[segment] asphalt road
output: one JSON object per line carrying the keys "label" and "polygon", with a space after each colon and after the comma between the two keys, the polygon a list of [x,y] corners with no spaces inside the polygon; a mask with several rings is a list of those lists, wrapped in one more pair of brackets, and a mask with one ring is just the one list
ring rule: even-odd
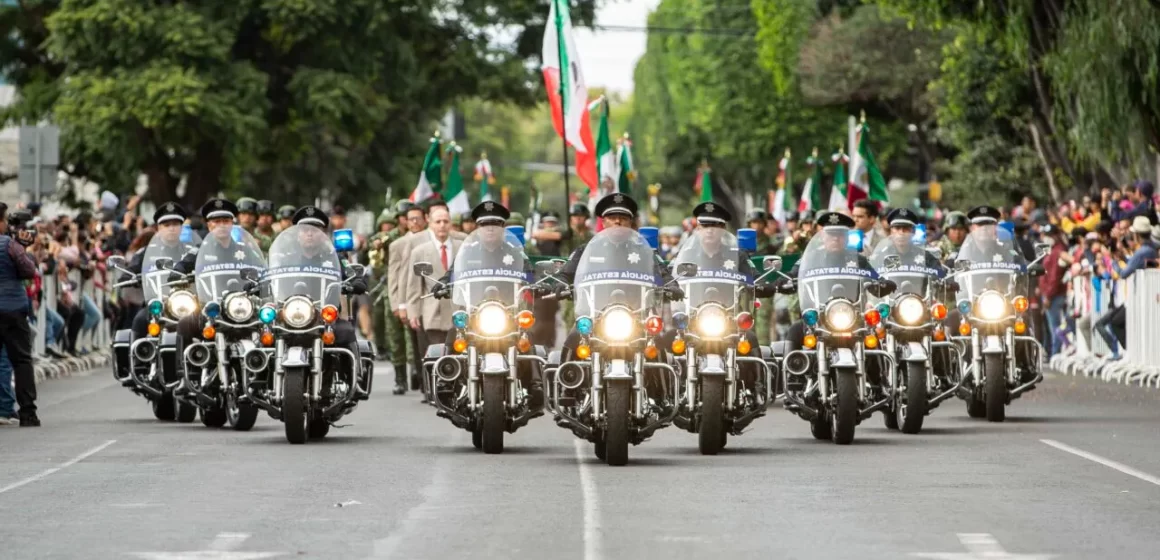
{"label": "asphalt road", "polygon": [[324,441],[295,447],[285,443],[281,425],[264,416],[249,434],[155,421],[145,401],[114,384],[107,370],[88,377],[49,381],[41,386],[41,429],[0,428],[0,558],[258,559],[263,558],[547,558],[563,560],[723,558],[896,559],[1159,558],[1160,552],[1160,392],[1056,376],[1012,406],[1003,425],[968,419],[961,401],[948,401],[928,419],[926,431],[914,437],[886,431],[878,416],[861,424],[854,445],[841,447],[811,439],[806,423],[777,408],[715,458],[697,455],[695,436],[670,427],[631,451],[631,465],[614,469],[596,461],[591,449],[544,417],[507,439],[506,453],[488,457],[472,449],[469,435],[439,418],[414,395],[391,397],[386,384]]}

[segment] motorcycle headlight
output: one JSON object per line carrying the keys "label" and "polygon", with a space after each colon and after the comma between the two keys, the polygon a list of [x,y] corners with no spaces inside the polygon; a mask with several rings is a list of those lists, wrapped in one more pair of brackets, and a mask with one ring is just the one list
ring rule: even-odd
{"label": "motorcycle headlight", "polygon": [[708,338],[718,338],[724,335],[727,329],[728,323],[727,317],[724,311],[721,307],[713,305],[702,308],[697,314],[697,331],[698,335]]}
{"label": "motorcycle headlight", "polygon": [[601,327],[603,338],[610,341],[626,341],[632,336],[636,322],[631,313],[622,308],[616,308],[607,312],[603,317],[601,321]]}
{"label": "motorcycle headlight", "polygon": [[198,306],[196,299],[193,294],[187,291],[181,290],[170,294],[167,300],[168,312],[175,318],[180,320],[197,311]]}
{"label": "motorcycle headlight", "polygon": [[306,327],[310,325],[314,318],[314,306],[306,297],[296,296],[288,299],[284,305],[282,313],[283,319],[289,327],[298,329]]}
{"label": "motorcycle headlight", "polygon": [[825,317],[826,323],[832,330],[841,331],[848,331],[853,329],[857,318],[857,314],[855,308],[849,301],[843,300],[838,300],[829,304],[825,311]]}
{"label": "motorcycle headlight", "polygon": [[235,294],[228,297],[225,301],[225,311],[228,318],[233,321],[238,323],[248,321],[253,317],[254,311],[254,306],[249,297],[243,294]]}
{"label": "motorcycle headlight", "polygon": [[491,303],[480,307],[477,313],[477,326],[480,332],[487,336],[497,336],[505,333],[510,330],[509,325],[509,317],[507,311],[499,304]]}
{"label": "motorcycle headlight", "polygon": [[912,325],[916,325],[920,323],[925,313],[925,306],[922,301],[917,296],[909,295],[898,300],[895,310],[899,319],[903,324]]}
{"label": "motorcycle headlight", "polygon": [[975,303],[974,314],[985,320],[997,320],[1002,318],[1006,315],[1007,309],[1007,302],[998,292],[992,291],[986,291],[979,296]]}

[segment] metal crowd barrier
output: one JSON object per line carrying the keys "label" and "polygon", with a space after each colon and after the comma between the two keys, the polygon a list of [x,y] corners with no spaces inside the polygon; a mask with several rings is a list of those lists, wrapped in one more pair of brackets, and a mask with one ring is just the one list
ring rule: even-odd
{"label": "metal crowd barrier", "polygon": [[[1098,377],[1103,381],[1160,388],[1160,345],[1155,344],[1156,333],[1160,331],[1160,270],[1142,270],[1135,273],[1127,280],[1093,280],[1088,276],[1073,279],[1071,286],[1072,306],[1069,310],[1077,319],[1072,348],[1052,358],[1051,367],[1060,373]],[[1124,305],[1126,312],[1126,340],[1120,342],[1125,347],[1120,360],[1110,360],[1111,352],[1096,326],[1099,320],[1118,305]]]}
{"label": "metal crowd barrier", "polygon": [[[99,366],[107,362],[112,336],[112,326],[109,318],[105,316],[105,303],[109,299],[107,274],[103,283],[105,287],[98,288],[96,281],[99,271],[87,280],[83,279],[79,271],[70,271],[69,280],[79,287],[74,294],[76,303],[83,308],[83,296],[88,296],[95,305],[98,318],[97,325],[92,329],[82,329],[76,343],[77,350],[89,350],[86,355],[62,360],[50,358],[46,353],[49,328],[48,309],[57,310],[62,288],[56,274],[45,274],[41,273],[41,299],[35,315],[35,325],[33,329],[34,368],[48,377],[66,376],[70,371],[78,371]],[[67,336],[67,323],[57,340],[58,344]]]}

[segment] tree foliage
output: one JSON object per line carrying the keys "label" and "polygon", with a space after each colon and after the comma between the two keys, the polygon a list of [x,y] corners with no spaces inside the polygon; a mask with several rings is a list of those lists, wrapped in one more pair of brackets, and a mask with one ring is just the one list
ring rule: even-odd
{"label": "tree foliage", "polygon": [[[548,5],[546,0],[405,0],[238,0],[234,2],[139,2],[127,0],[28,1],[0,7],[0,20],[10,32],[0,46],[0,68],[19,88],[22,102],[8,112],[7,118],[52,118],[64,128],[64,157],[75,171],[117,191],[130,189],[138,172],[146,174],[153,199],[172,199],[181,188],[186,202],[195,205],[218,192],[260,194],[290,202],[307,202],[323,193],[338,202],[378,201],[387,187],[407,185],[437,118],[456,100],[474,96],[532,103],[541,87],[527,58],[537,56]],[[573,15],[581,23],[592,21],[594,0],[582,0]]]}

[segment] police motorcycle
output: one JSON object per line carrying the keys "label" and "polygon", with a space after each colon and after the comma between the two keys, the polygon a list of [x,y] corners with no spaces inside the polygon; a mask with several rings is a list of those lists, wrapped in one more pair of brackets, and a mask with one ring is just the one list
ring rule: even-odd
{"label": "police motorcycle", "polygon": [[[782,275],[788,281],[778,286],[778,292],[799,294],[804,329],[800,347],[792,348],[790,340],[773,343],[775,359],[780,355],[785,386],[784,407],[810,423],[812,435],[817,439],[830,439],[837,444],[849,444],[854,440],[856,426],[875,412],[886,408],[891,402],[881,374],[876,383],[870,384],[865,359],[874,356],[886,362],[885,372],[894,369],[894,357],[882,349],[875,329],[880,323],[880,311],[872,306],[866,309],[869,293],[883,298],[893,292],[893,282],[878,279],[875,271],[860,256],[863,236],[844,222],[850,218],[830,213],[832,220],[811,238],[799,261],[797,278]],[[780,270],[781,258],[765,257],[765,269]]]}
{"label": "police motorcycle", "polygon": [[[625,465],[628,461],[628,444],[639,445],[660,429],[670,425],[678,412],[681,388],[679,374],[660,354],[659,342],[664,326],[661,315],[662,299],[670,290],[656,274],[654,250],[640,233],[628,227],[610,227],[595,235],[588,243],[578,262],[572,289],[564,288],[560,295],[574,298],[578,343],[562,364],[556,351],[549,356],[547,402],[560,426],[570,430],[578,437],[595,443],[595,456],[611,465]],[[696,264],[686,263],[677,267],[677,277],[689,277],[696,274]]]}
{"label": "police motorcycle", "polygon": [[174,270],[174,263],[179,262],[187,251],[198,246],[201,238],[187,226],[182,226],[177,243],[169,244],[162,242],[160,231],[144,250],[141,271],[138,275],[130,270],[122,256],[109,257],[106,262],[107,266],[127,275],[127,279],[114,284],[114,289],[140,285],[143,291],[149,321],[146,335],[133,341],[131,329],[118,330],[114,337],[114,376],[119,383],[150,401],[154,415],[159,420],[174,420],[184,423],[192,422],[196,418],[197,408],[176,396],[174,391],[182,385],[176,329],[178,321],[198,311],[198,300],[189,285],[190,278]]}
{"label": "police motorcycle", "polygon": [[889,404],[883,411],[886,427],[912,435],[920,432],[926,416],[943,401],[954,396],[960,384],[957,366],[960,352],[957,345],[949,340],[942,323],[947,315],[947,306],[939,299],[954,285],[936,255],[929,255],[918,234],[892,233],[880,242],[869,260],[880,277],[893,281],[897,287],[893,293],[879,301],[874,307],[878,314],[869,313],[868,320],[878,321],[876,337],[881,349],[891,356],[896,367],[881,369],[888,377]]}
{"label": "police motorcycle", "polygon": [[1026,314],[1029,308],[1028,292],[1030,278],[1042,274],[1041,262],[1051,246],[1041,243],[1035,246],[1037,258],[1028,265],[1020,253],[1009,231],[992,223],[976,225],[956,255],[951,255],[955,262],[955,278],[958,284],[957,308],[961,318],[956,339],[965,343],[962,386],[957,393],[967,404],[968,414],[972,417],[985,417],[992,422],[1005,421],[1006,406],[1043,380],[1041,365],[1043,348],[1029,330]]}
{"label": "police motorcycle", "polygon": [[726,445],[729,434],[740,435],[747,426],[765,413],[767,407],[774,399],[774,380],[754,335],[754,278],[743,271],[753,269],[743,263],[737,237],[722,227],[706,227],[694,231],[672,262],[679,268],[684,262],[696,266],[696,275],[677,279],[685,295],[683,302],[675,303],[671,321],[676,333],[670,345],[674,362],[683,374],[684,385],[680,409],[673,423],[697,435],[700,452],[706,455],[715,455]]}
{"label": "police motorcycle", "polygon": [[530,332],[536,320],[530,306],[533,294],[548,292],[544,284],[532,284],[533,275],[519,236],[500,225],[481,225],[465,238],[456,256],[449,277],[432,278],[433,264],[426,262],[414,263],[413,272],[434,282],[434,291],[423,297],[450,297],[455,308],[450,348],[443,342],[430,341],[424,361],[424,373],[430,402],[440,416],[472,434],[472,445],[488,454],[503,453],[505,432],[513,433],[544,413],[542,388],[532,386],[540,377],[546,354],[545,348],[531,344]]}
{"label": "police motorcycle", "polygon": [[257,314],[261,301],[258,296],[258,280],[260,273],[266,269],[266,262],[257,240],[239,225],[218,226],[208,234],[198,251],[194,275],[198,299],[201,303],[201,340],[188,342],[184,349],[183,385],[175,391],[179,398],[197,407],[203,424],[208,427],[221,427],[228,423],[235,431],[248,431],[254,426],[259,410],[250,400],[243,382],[244,356],[260,344],[259,321]]}
{"label": "police motorcycle", "polygon": [[333,424],[356,409],[358,403],[369,398],[373,379],[373,348],[365,339],[357,342],[357,354],[351,348],[336,346],[335,323],[339,320],[343,287],[364,274],[363,266],[355,264],[349,265],[350,273],[345,281],[336,247],[345,251],[353,249],[353,238],[348,230],[335,231],[335,242],[331,243],[323,229],[299,223],[283,230],[274,241],[269,251],[268,268],[260,280],[263,303],[257,312],[261,327],[258,346],[247,351],[243,356],[244,370],[242,381],[251,402],[284,424],[285,436],[290,443],[301,444],[310,439],[324,439]]}

